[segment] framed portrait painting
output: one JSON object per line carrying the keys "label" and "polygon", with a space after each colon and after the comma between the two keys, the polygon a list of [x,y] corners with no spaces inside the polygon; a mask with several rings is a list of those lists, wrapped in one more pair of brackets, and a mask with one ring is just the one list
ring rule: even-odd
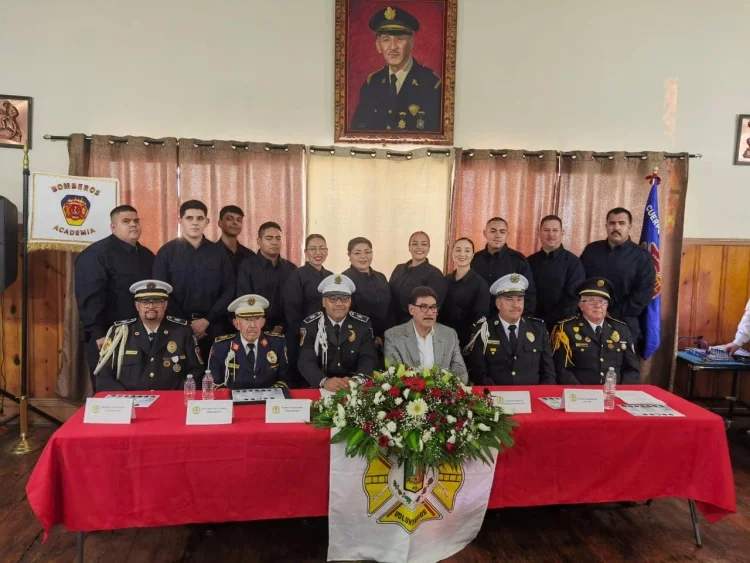
{"label": "framed portrait painting", "polygon": [[453,144],[457,0],[336,0],[335,117],[335,142],[352,142],[434,144]]}
{"label": "framed portrait painting", "polygon": [[32,98],[23,96],[4,95],[0,94],[0,147],[18,148],[23,149],[24,145],[28,145],[31,149],[32,106]]}
{"label": "framed portrait painting", "polygon": [[750,165],[750,114],[743,115],[739,115],[737,127],[737,136],[735,150],[735,155],[734,164],[745,165]]}

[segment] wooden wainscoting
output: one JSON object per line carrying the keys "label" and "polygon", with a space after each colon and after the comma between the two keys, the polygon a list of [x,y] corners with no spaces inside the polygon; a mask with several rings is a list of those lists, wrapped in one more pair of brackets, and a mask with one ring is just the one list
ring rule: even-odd
{"label": "wooden wainscoting", "polygon": [[[701,336],[710,344],[728,343],[732,341],[750,295],[750,240],[684,239],[681,264],[678,318],[678,336]],[[696,392],[701,395],[725,396],[730,394],[731,384],[731,372],[713,372],[699,371],[697,377]],[[678,364],[675,379],[675,393],[686,394],[688,371]],[[750,381],[746,375],[740,378],[739,396],[750,403]],[[680,343],[680,348],[693,344]]]}

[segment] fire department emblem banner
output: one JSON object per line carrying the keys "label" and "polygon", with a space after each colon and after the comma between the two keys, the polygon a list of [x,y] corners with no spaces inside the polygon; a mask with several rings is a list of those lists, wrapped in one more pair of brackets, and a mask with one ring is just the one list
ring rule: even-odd
{"label": "fire department emblem banner", "polygon": [[345,456],[346,444],[331,444],[330,449],[329,539],[328,561],[374,560],[380,563],[432,563],[447,558],[461,550],[475,538],[481,527],[486,511],[495,471],[495,463],[490,466],[475,461],[463,465],[456,469],[446,465],[424,473],[415,472],[407,463],[399,467],[395,459],[380,457],[372,461]]}
{"label": "fire department emblem banner", "polygon": [[96,178],[67,176],[39,173],[33,173],[29,209],[29,234],[28,251],[44,250],[81,251],[92,243],[104,238],[110,234],[110,211],[119,203],[119,180],[110,178]]}

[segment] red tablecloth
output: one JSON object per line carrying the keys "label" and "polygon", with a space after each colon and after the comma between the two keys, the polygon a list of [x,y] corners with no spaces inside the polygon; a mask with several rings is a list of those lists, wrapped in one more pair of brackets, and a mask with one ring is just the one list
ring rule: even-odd
{"label": "red tablecloth", "polygon": [[[235,406],[233,424],[224,426],[186,426],[182,392],[163,392],[151,407],[138,410],[132,425],[84,425],[82,408],[51,437],[26,487],[30,505],[47,532],[58,523],[70,530],[85,531],[209,522],[236,521],[328,515],[329,433],[303,424],[264,424],[264,406]],[[549,408],[537,397],[561,395],[563,386],[503,388],[526,389],[531,393],[533,414],[517,415],[516,446],[499,457],[489,504],[490,508],[653,499],[663,497],[693,498],[710,522],[736,511],[734,483],[723,422],[718,416],[654,386],[621,386],[625,389],[643,389],[687,416],[678,418],[635,417],[618,408],[607,413],[567,413]],[[293,397],[318,398],[317,390],[293,391]]]}

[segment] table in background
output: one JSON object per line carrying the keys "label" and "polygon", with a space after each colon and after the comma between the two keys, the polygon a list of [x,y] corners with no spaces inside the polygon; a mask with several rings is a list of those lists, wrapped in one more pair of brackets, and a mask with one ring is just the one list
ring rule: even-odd
{"label": "table in background", "polygon": [[[687,400],[705,404],[711,409],[723,407],[713,407],[718,402],[728,402],[727,411],[725,415],[727,422],[726,426],[729,427],[733,418],[737,416],[750,416],[750,405],[738,399],[738,386],[740,373],[750,371],[750,364],[736,361],[705,361],[701,358],[685,351],[679,351],[676,358],[685,364],[689,370],[689,375],[687,395]],[[695,387],[696,371],[732,371],[731,395],[727,397],[704,397],[695,395]],[[735,412],[736,407],[742,408],[743,412]]]}
{"label": "table in background", "polygon": [[[137,418],[129,425],[84,424],[81,409],[50,438],[26,487],[29,503],[48,534],[51,527],[62,523],[68,530],[85,531],[216,522],[323,516],[328,515],[329,464],[329,433],[305,424],[265,424],[263,405],[235,406],[233,424],[220,426],[186,426],[182,392],[159,392],[160,397],[147,409],[137,409]],[[719,416],[654,386],[623,386],[619,388],[645,391],[686,416],[682,417],[634,417],[620,408],[604,413],[568,413],[550,408],[537,398],[561,395],[564,386],[502,387],[506,390],[529,390],[534,413],[516,415],[515,446],[499,455],[488,508],[647,500],[668,497],[692,498],[711,523],[736,510],[733,477],[723,422]],[[296,390],[291,393],[294,398],[319,398],[318,390]]]}

